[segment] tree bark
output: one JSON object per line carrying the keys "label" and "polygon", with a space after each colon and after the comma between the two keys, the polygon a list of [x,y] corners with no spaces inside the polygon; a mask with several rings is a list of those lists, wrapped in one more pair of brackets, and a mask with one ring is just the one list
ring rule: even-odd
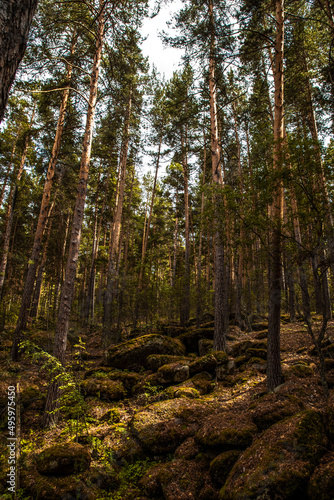
{"label": "tree bark", "polygon": [[228,332],[229,323],[228,304],[228,289],[227,266],[225,266],[225,260],[224,249],[219,221],[218,205],[222,197],[218,190],[223,186],[223,182],[221,160],[221,152],[219,142],[217,112],[217,96],[215,74],[215,30],[213,12],[213,1],[209,0],[209,13],[211,29],[210,40],[209,69],[210,120],[211,136],[212,163],[213,185],[216,186],[214,213],[215,249],[215,268],[214,272],[215,282],[215,309],[214,332],[214,350],[226,350],[226,336]]}
{"label": "tree bark", "polygon": [[180,325],[184,326],[189,319],[190,311],[190,270],[189,266],[190,254],[190,236],[189,213],[189,204],[188,181],[189,171],[188,173],[187,142],[187,129],[184,137],[183,129],[181,129],[181,137],[182,159],[183,170],[184,192],[185,221],[185,252],[184,265],[183,288],[183,296],[181,300],[180,317]]}
{"label": "tree bark", "polygon": [[[28,270],[25,282],[18,319],[14,335],[12,350],[12,359],[15,360],[18,358],[18,346],[21,337],[21,333],[26,327],[27,321],[35,280],[38,263],[42,245],[42,240],[48,215],[48,211],[50,202],[51,191],[58,155],[60,148],[61,140],[64,124],[65,115],[69,94],[69,86],[63,93],[61,102],[55,138],[46,176],[40,210],[39,216],[36,229],[32,251],[28,266]],[[72,75],[72,66],[68,64],[66,78],[69,83]],[[73,35],[70,54],[73,54],[76,42],[76,35]]]}
{"label": "tree bark", "polygon": [[0,7],[0,122],[2,121],[4,114],[10,89],[15,77],[16,72],[19,65],[25,52],[32,20],[37,6],[38,0],[2,0]]}
{"label": "tree bark", "polygon": [[[282,180],[279,180],[277,185],[273,194],[273,202],[270,208],[270,217],[272,226],[270,230],[269,251],[269,296],[268,319],[267,367],[267,390],[271,391],[283,382],[280,354],[280,325],[281,303],[281,279],[282,275],[281,256],[281,230],[283,215],[283,187]],[[276,0],[276,22],[277,28],[275,46],[275,70],[274,74],[275,94],[274,131],[273,168],[279,172],[282,166],[283,154],[284,125],[283,121],[284,105],[284,71],[283,67],[284,49],[284,0]]]}
{"label": "tree bark", "polygon": [[[104,31],[104,10],[105,2],[100,0],[100,7],[98,17],[98,26],[96,42],[96,48],[90,82],[90,91],[85,130],[83,141],[83,147],[79,175],[78,187],[71,234],[69,251],[66,268],[64,281],[61,292],[59,309],[54,341],[53,356],[57,358],[63,365],[65,361],[65,357],[71,308],[74,291],[74,287],[79,250],[81,238],[81,232],[83,219],[89,171],[92,141],[97,96],[99,71],[102,56],[102,52]],[[44,422],[47,427],[56,423],[58,419],[58,412],[53,411],[57,409],[59,394],[59,382],[53,381],[49,386],[44,416]]]}

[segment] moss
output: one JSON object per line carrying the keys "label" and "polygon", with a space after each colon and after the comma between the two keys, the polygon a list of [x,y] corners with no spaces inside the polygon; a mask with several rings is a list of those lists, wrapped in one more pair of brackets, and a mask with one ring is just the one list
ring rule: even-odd
{"label": "moss", "polygon": [[154,354],[165,354],[183,356],[185,353],[185,347],[180,340],[171,338],[165,336],[154,334],[149,334],[120,344],[116,346],[109,348],[106,354],[106,365],[122,369],[126,368],[130,369],[132,365],[146,366],[146,362],[149,355]]}
{"label": "moss", "polygon": [[288,370],[288,374],[291,373],[296,376],[301,378],[305,378],[310,376],[314,374],[312,367],[302,363],[297,363],[289,368]]}
{"label": "moss", "polygon": [[200,356],[203,356],[212,352],[213,348],[213,340],[207,339],[200,339],[198,343],[199,353]]}
{"label": "moss", "polygon": [[82,382],[80,386],[85,396],[93,396],[103,400],[109,401],[113,401],[121,399],[126,395],[125,390],[122,382],[118,381],[111,380],[105,379],[89,379]]}
{"label": "moss", "polygon": [[89,452],[81,445],[74,443],[67,443],[64,445],[56,445],[43,450],[36,458],[36,463],[38,471],[43,475],[58,476],[70,475],[75,473],[79,473],[85,470],[89,467],[91,459]]}
{"label": "moss", "polygon": [[157,374],[157,378],[159,383],[165,384],[183,382],[189,378],[189,364],[182,363],[173,363],[164,365],[158,369]]}
{"label": "moss", "polygon": [[250,358],[259,358],[263,360],[266,360],[267,358],[267,351],[266,349],[256,348],[250,348],[246,350],[246,356],[248,356]]}
{"label": "moss", "polygon": [[217,365],[217,362],[216,358],[212,353],[198,358],[191,363],[190,362],[189,368],[189,372],[191,376],[203,372],[214,372],[215,369]]}
{"label": "moss", "polygon": [[217,456],[210,464],[210,468],[209,472],[212,479],[216,484],[222,486],[226,481],[228,475],[232,468],[234,464],[240,456],[240,451],[234,450],[231,450],[224,452]]}
{"label": "moss", "polygon": [[166,364],[175,363],[183,361],[187,362],[188,360],[182,356],[177,356],[161,354],[153,354],[148,356],[147,361],[147,367],[149,370],[156,371],[161,367]]}
{"label": "moss", "polygon": [[235,358],[235,364],[237,368],[245,364],[249,359],[249,357],[245,355],[241,355]]}
{"label": "moss", "polygon": [[251,444],[253,437],[256,432],[256,426],[252,423],[248,417],[238,414],[223,413],[209,417],[195,436],[196,442],[205,447],[212,448],[219,448],[223,450],[240,449],[244,449]]}
{"label": "moss", "polygon": [[333,500],[334,484],[334,454],[329,452],[323,459],[319,465],[314,471],[311,477],[308,489],[308,494],[310,499],[325,500]]}
{"label": "moss", "polygon": [[314,465],[324,453],[324,450],[326,446],[326,439],[324,427],[320,414],[313,410],[307,410],[301,414],[301,417],[297,424],[294,435],[297,444],[296,449],[298,456],[304,460],[307,460]]}
{"label": "moss", "polygon": [[103,415],[100,419],[102,422],[108,422],[109,424],[114,423],[119,423],[120,421],[120,413],[118,409],[116,408],[111,408],[105,413]]}

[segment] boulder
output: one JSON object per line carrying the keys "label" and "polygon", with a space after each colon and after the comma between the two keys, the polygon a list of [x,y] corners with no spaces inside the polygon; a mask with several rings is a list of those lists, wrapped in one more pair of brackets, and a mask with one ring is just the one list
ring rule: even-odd
{"label": "boulder", "polygon": [[209,408],[204,401],[191,400],[183,398],[157,402],[148,406],[143,410],[136,413],[130,422],[130,428],[131,432],[138,440],[144,449],[149,453],[160,455],[167,454],[174,451],[180,444],[184,440],[188,437],[194,435],[198,429],[200,420],[208,413]]}
{"label": "boulder", "polygon": [[158,369],[157,374],[157,378],[159,383],[166,384],[179,383],[184,381],[189,378],[189,364],[181,363],[171,363],[162,366]]}
{"label": "boulder", "polygon": [[80,388],[85,396],[91,396],[107,401],[116,401],[122,399],[126,393],[122,382],[113,380],[105,379],[88,379],[81,382]]}
{"label": "boulder", "polygon": [[189,364],[189,370],[190,376],[192,376],[205,371],[205,372],[214,373],[217,365],[217,361],[214,355],[212,354],[208,354],[206,355],[198,358]]}
{"label": "boulder", "polygon": [[50,476],[64,476],[73,474],[77,474],[89,468],[91,460],[89,452],[81,445],[77,443],[67,443],[64,445],[55,445],[44,450],[36,456],[36,464],[38,472],[43,475]]}
{"label": "boulder", "polygon": [[224,485],[228,476],[228,475],[235,463],[239,457],[241,452],[237,450],[230,450],[224,452],[220,454],[210,463],[210,467],[209,472],[212,479],[214,483],[220,486]]}
{"label": "boulder", "polygon": [[165,391],[166,397],[166,399],[179,398],[187,398],[192,399],[200,397],[200,395],[199,391],[192,387],[172,386],[171,386]]}
{"label": "boulder", "polygon": [[204,424],[195,435],[195,441],[202,446],[206,448],[211,448],[223,450],[240,449],[244,449],[252,443],[253,437],[257,430],[256,426],[247,415],[235,414],[228,412],[224,412],[222,413],[215,414],[206,419]]}
{"label": "boulder", "polygon": [[200,452],[200,448],[198,444],[197,445],[193,437],[192,436],[188,438],[176,449],[174,454],[175,458],[183,459],[188,460],[194,459]]}
{"label": "boulder", "polygon": [[161,354],[153,354],[148,356],[146,365],[149,370],[156,371],[161,367],[166,364],[175,363],[179,362],[184,361],[189,363],[190,361],[182,356],[176,356]]}
{"label": "boulder", "polygon": [[213,340],[207,339],[200,339],[198,343],[198,347],[199,355],[202,356],[203,356],[209,353],[213,350]]}
{"label": "boulder", "polygon": [[206,339],[213,340],[213,335],[214,331],[213,328],[202,328],[200,329],[196,329],[185,332],[177,337],[185,346],[188,353],[195,353],[199,354],[199,341],[202,339]]}
{"label": "boulder", "polygon": [[191,378],[179,385],[178,387],[182,387],[186,388],[187,387],[196,389],[202,396],[211,392],[213,388],[212,376],[208,373],[207,372],[203,372],[195,375]]}
{"label": "boulder", "polygon": [[320,463],[316,468],[311,476],[308,488],[308,492],[309,498],[313,499],[324,500],[333,500],[334,484],[334,453],[327,453],[323,458]]}
{"label": "boulder", "polygon": [[281,396],[280,394],[276,394],[272,392],[263,396],[250,405],[250,412],[252,420],[258,428],[261,431],[265,430],[276,423],[299,412],[303,409],[303,404],[297,397],[291,396]]}
{"label": "boulder", "polygon": [[165,354],[181,356],[185,355],[185,348],[180,340],[171,338],[161,335],[153,334],[149,334],[128,341],[112,347],[107,350],[106,357],[106,365],[122,369],[129,369],[133,366],[146,366],[148,356],[152,354]]}
{"label": "boulder", "polygon": [[144,458],[144,454],[142,448],[135,437],[130,432],[127,426],[122,423],[120,423],[113,426],[103,441],[103,447],[105,451],[112,456],[117,465],[121,465],[133,463]]}
{"label": "boulder", "polygon": [[312,471],[326,449],[326,438],[323,423],[318,412],[311,410],[307,410],[277,423],[265,431],[239,458],[232,469],[220,493],[220,499],[225,500],[235,500],[243,498],[256,499],[265,493],[267,498],[302,499],[307,498],[307,484]]}
{"label": "boulder", "polygon": [[124,387],[128,390],[131,390],[134,385],[140,382],[142,376],[135,372],[125,371],[117,369],[110,367],[100,367],[91,369],[86,372],[84,377],[85,379],[89,378],[102,379],[117,380],[123,383]]}

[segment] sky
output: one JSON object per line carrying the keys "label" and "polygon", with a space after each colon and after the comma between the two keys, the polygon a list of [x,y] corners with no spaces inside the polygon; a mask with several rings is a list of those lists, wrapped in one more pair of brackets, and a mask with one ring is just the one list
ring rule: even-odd
{"label": "sky", "polygon": [[[163,30],[172,34],[172,29],[168,28],[166,22],[171,19],[172,14],[177,11],[182,7],[182,1],[178,0],[174,0],[166,5],[162,6],[158,15],[152,19],[148,18],[144,21],[141,31],[142,36],[147,38],[142,45],[143,56],[149,57],[150,67],[154,64],[159,72],[167,79],[171,77],[174,71],[178,69],[178,65],[181,60],[183,52],[181,49],[175,49],[168,47],[164,47],[158,33]],[[149,0],[150,12],[152,12],[156,0]]]}

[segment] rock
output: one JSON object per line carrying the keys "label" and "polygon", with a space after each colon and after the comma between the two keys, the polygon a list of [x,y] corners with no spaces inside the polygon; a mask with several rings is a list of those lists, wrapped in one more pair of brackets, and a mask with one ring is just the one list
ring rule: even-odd
{"label": "rock", "polygon": [[221,500],[237,500],[242,498],[257,499],[265,493],[267,498],[298,499],[307,498],[307,483],[313,468],[320,458],[326,447],[326,438],[323,424],[320,416],[316,411],[307,410],[277,423],[264,432],[239,458],[232,469],[223,488],[220,493]]}
{"label": "rock", "polygon": [[193,387],[171,386],[164,392],[167,396],[166,400],[167,399],[178,398],[187,398],[192,399],[200,397],[200,393],[194,388]]}
{"label": "rock", "polygon": [[223,486],[226,481],[227,477],[233,466],[239,457],[241,452],[237,450],[230,450],[225,452],[224,452],[217,456],[210,464],[210,468],[209,472],[212,479],[218,486]]}
{"label": "rock", "polygon": [[196,389],[202,396],[211,392],[213,388],[212,377],[209,373],[205,372],[201,373],[197,374],[185,382],[181,383],[179,387],[182,385],[182,387],[192,387]]}
{"label": "rock", "polygon": [[177,337],[185,346],[187,352],[194,352],[199,354],[199,341],[202,339],[206,339],[213,340],[213,332],[214,332],[213,328],[204,328],[200,329],[192,330],[186,332],[182,334]]}
{"label": "rock", "polygon": [[312,474],[309,484],[308,491],[309,498],[313,499],[326,500],[333,500],[334,484],[334,453],[327,453],[323,458]]}
{"label": "rock", "polygon": [[235,362],[233,359],[229,359],[227,364],[219,365],[216,368],[216,374],[217,380],[224,380],[229,376],[233,374],[235,370]]}
{"label": "rock", "polygon": [[73,474],[77,474],[85,470],[90,466],[91,458],[89,453],[82,445],[75,443],[67,443],[64,445],[57,445],[47,448],[37,455],[36,462],[37,469],[40,474],[50,476],[64,476]]}
{"label": "rock", "polygon": [[252,443],[253,437],[257,430],[257,428],[247,415],[237,414],[232,414],[228,412],[214,414],[208,418],[203,425],[195,435],[195,441],[199,444],[204,447],[226,450],[237,449],[244,449]]}
{"label": "rock", "polygon": [[101,416],[99,420],[102,422],[106,422],[110,424],[119,423],[120,421],[120,413],[118,409],[116,408],[111,408]]}
{"label": "rock", "polygon": [[198,343],[198,348],[199,354],[200,356],[204,356],[212,351],[213,347],[213,340],[207,339],[200,339]]}
{"label": "rock", "polygon": [[161,335],[153,334],[149,334],[128,341],[113,347],[109,348],[106,354],[106,365],[124,369],[130,369],[132,364],[133,365],[147,366],[147,357],[152,354],[165,354],[181,356],[185,355],[185,348],[181,341]]}
{"label": "rock", "polygon": [[122,382],[124,386],[127,390],[131,390],[133,386],[141,381],[142,376],[137,373],[115,369],[111,367],[100,367],[96,368],[86,371],[84,378],[86,379],[91,377],[96,379],[100,379],[102,378],[112,380],[117,380]]}
{"label": "rock", "polygon": [[162,366],[167,364],[180,362],[183,361],[190,363],[189,362],[191,361],[182,356],[176,356],[160,354],[153,354],[148,356],[147,361],[147,367],[149,370],[156,371]]}
{"label": "rock", "polygon": [[158,464],[149,468],[145,475],[139,481],[138,485],[143,492],[150,498],[162,497],[162,491],[159,478],[160,471],[166,466],[163,464]]}
{"label": "rock", "polygon": [[103,441],[103,448],[111,455],[118,465],[123,465],[127,463],[133,463],[144,458],[144,454],[142,448],[134,436],[130,432],[126,424],[120,423],[113,426],[113,427]]}
{"label": "rock", "polygon": [[200,492],[204,484],[205,470],[200,463],[193,461],[188,461],[180,459],[176,459],[161,467],[157,475],[163,495],[164,500],[198,500]]}
{"label": "rock", "polygon": [[192,362],[191,362],[189,366],[189,370],[190,376],[203,372],[214,372],[217,365],[217,361],[214,355],[212,354],[208,354],[206,355],[198,358]]}
{"label": "rock", "polygon": [[179,383],[184,381],[189,378],[189,365],[181,363],[173,363],[164,365],[158,369],[157,376],[158,382],[164,384]]}
{"label": "rock", "polygon": [[251,324],[252,331],[257,331],[268,330],[268,323],[266,322],[255,322]]}
{"label": "rock", "polygon": [[208,408],[204,401],[200,402],[183,398],[158,402],[148,406],[143,410],[136,413],[130,422],[130,428],[131,432],[139,441],[145,450],[149,453],[160,455],[168,454],[176,449],[182,441],[196,433],[201,418],[208,413]]}
{"label": "rock", "polygon": [[231,356],[236,358],[242,355],[245,355],[247,349],[251,348],[252,346],[252,341],[247,339],[248,340],[246,340],[239,342],[238,342],[232,346],[231,347]]}
{"label": "rock", "polygon": [[245,354],[250,358],[259,358],[265,360],[267,359],[267,351],[266,349],[254,348],[251,348],[247,349]]}
{"label": "rock", "polygon": [[312,368],[306,364],[301,362],[299,362],[290,367],[287,371],[288,374],[292,374],[300,378],[305,378],[311,376],[314,372]]}
{"label": "rock", "polygon": [[91,468],[89,475],[87,479],[87,482],[97,488],[107,491],[111,491],[115,490],[119,486],[118,471],[113,466],[101,465],[96,465]]}
{"label": "rock", "polygon": [[199,446],[195,443],[194,436],[193,438],[192,436],[188,438],[176,449],[174,454],[175,458],[179,458],[182,459],[189,460],[193,459],[199,454],[200,450]]}
{"label": "rock", "polygon": [[267,367],[267,363],[264,359],[260,358],[252,357],[247,363],[247,367],[253,368],[261,373],[266,373]]}
{"label": "rock", "polygon": [[253,421],[260,431],[265,430],[276,423],[299,412],[303,409],[303,404],[299,399],[293,396],[283,396],[274,393],[266,394],[250,405],[251,417]]}
{"label": "rock", "polygon": [[82,381],[80,387],[85,396],[92,396],[98,398],[102,400],[111,401],[116,401],[122,399],[126,393],[122,382],[113,380],[103,379],[89,379]]}

